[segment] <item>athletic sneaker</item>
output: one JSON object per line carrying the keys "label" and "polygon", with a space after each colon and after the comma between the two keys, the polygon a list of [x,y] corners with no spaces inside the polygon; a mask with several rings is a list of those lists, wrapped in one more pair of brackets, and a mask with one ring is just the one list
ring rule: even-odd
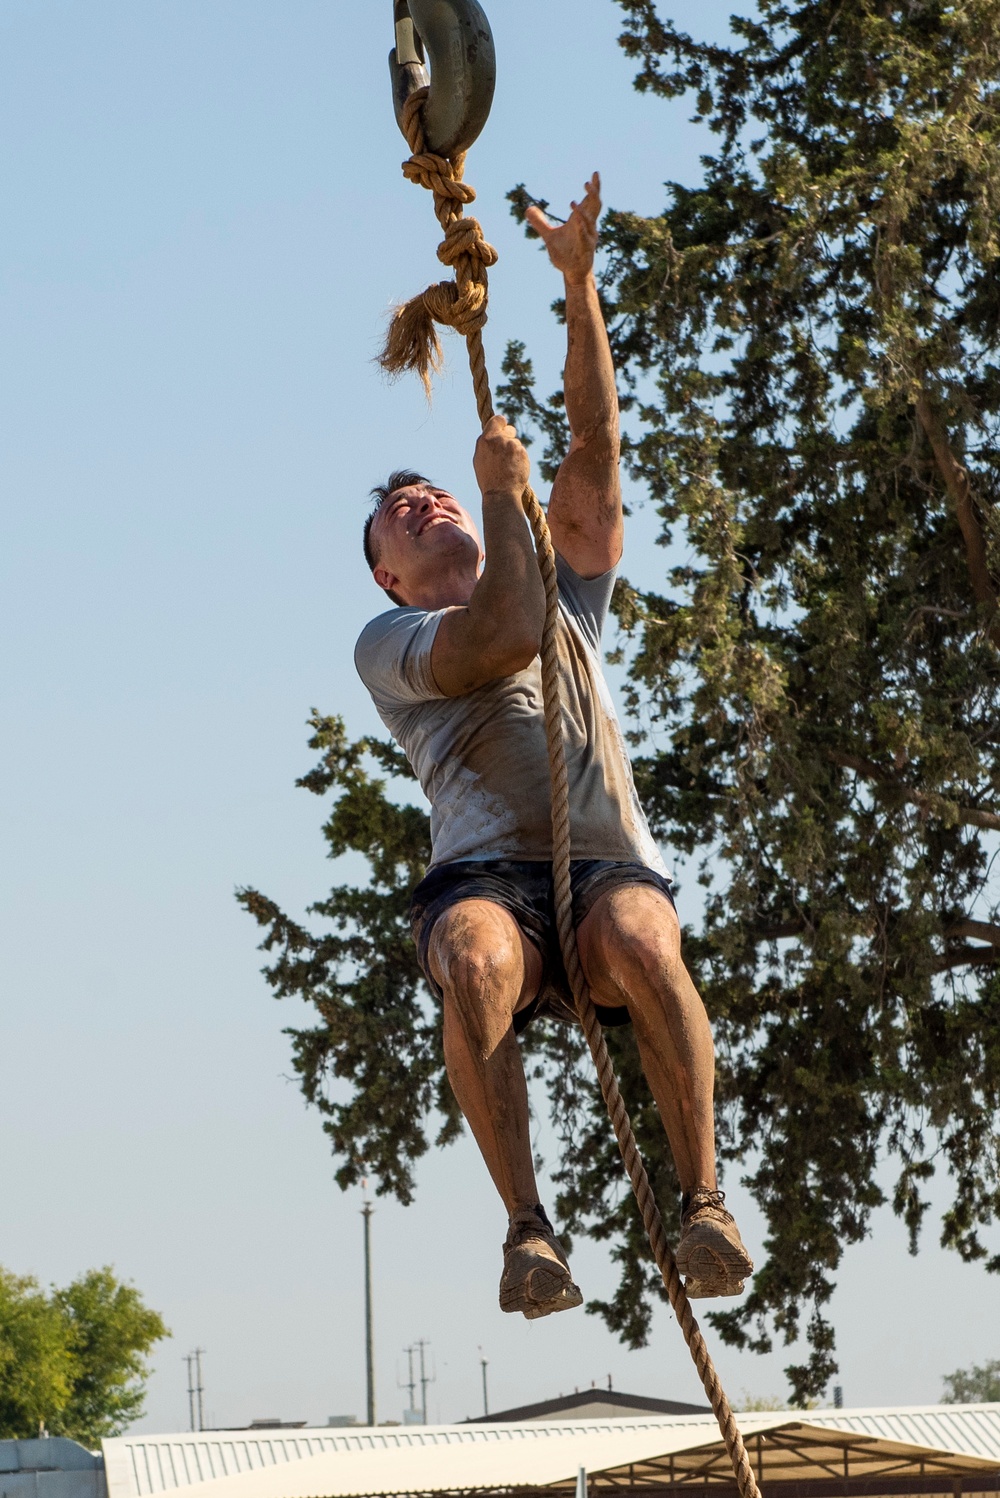
{"label": "athletic sneaker", "polygon": [[499,1287],[500,1308],[506,1312],[522,1312],[526,1319],[534,1319],[581,1305],[583,1297],[571,1276],[566,1255],[554,1233],[543,1207],[539,1205],[520,1209],[512,1215],[504,1248],[504,1268]]}
{"label": "athletic sneaker", "polygon": [[685,1286],[689,1299],[739,1295],[743,1290],[745,1279],[753,1272],[753,1265],[731,1214],[724,1206],[725,1194],[717,1190],[700,1189],[685,1195],[682,1201],[681,1234],[675,1257],[679,1272],[685,1277]]}

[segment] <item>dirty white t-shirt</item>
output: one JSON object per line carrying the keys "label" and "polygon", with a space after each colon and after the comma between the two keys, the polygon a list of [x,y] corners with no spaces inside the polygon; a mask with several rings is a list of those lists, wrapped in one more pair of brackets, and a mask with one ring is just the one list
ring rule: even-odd
{"label": "dirty white t-shirt", "polygon": [[[406,754],[431,805],[432,867],[458,860],[551,859],[550,787],[544,724],[540,659],[526,669],[455,698],[442,695],[430,669],[432,646],[443,613],[403,605],[382,614],[365,626],[355,649],[355,663],[384,724]],[[639,862],[666,875],[666,869],[638,801],[621,731],[601,666],[600,642],[616,572],[584,580],[559,556],[560,617],[558,634],[561,698],[569,780],[572,858]]]}

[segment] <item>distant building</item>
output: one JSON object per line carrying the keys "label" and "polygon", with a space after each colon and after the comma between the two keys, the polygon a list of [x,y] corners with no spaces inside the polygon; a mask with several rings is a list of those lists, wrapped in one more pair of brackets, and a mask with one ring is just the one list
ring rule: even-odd
{"label": "distant building", "polygon": [[307,1421],[284,1421],[279,1418],[257,1417],[252,1420],[246,1430],[301,1429],[307,1427]]}
{"label": "distant building", "polygon": [[653,1413],[668,1416],[712,1414],[710,1407],[665,1400],[593,1387],[573,1394],[471,1418],[466,1423],[491,1423],[495,1422],[520,1423],[537,1420],[560,1421],[575,1419],[624,1419]]}
{"label": "distant building", "polygon": [[103,1456],[93,1453],[75,1441],[60,1437],[45,1437],[36,1439],[0,1440],[0,1498],[107,1498]]}

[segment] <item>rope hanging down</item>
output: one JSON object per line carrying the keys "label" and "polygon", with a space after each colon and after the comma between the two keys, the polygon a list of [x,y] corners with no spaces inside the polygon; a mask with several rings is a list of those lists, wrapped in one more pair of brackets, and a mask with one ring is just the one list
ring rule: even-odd
{"label": "rope hanging down", "polygon": [[[551,783],[555,904],[561,951],[581,1024],[596,1067],[604,1099],[651,1247],[671,1304],[720,1427],[742,1498],[759,1498],[759,1491],[738,1426],[691,1308],[640,1155],[603,1034],[580,963],[572,916],[568,777],[561,724],[556,641],[558,598],[555,556],[544,512],[530,484],[521,499],[533,534],[546,597],[546,613],[541,652],[545,723]],[[429,389],[430,371],[440,366],[441,352],[435,322],[452,327],[466,338],[480,421],[485,428],[494,413],[482,337],[488,302],[487,270],[498,258],[476,219],[464,217],[464,207],[475,200],[475,192],[463,179],[464,152],[451,160],[426,150],[419,112],[428,90],[414,92],[404,108],[402,127],[413,155],[402,166],[406,178],[433,191],[436,216],[446,232],[437,257],[455,270],[455,281],[436,283],[396,311],[380,363],[390,375],[415,370]]]}

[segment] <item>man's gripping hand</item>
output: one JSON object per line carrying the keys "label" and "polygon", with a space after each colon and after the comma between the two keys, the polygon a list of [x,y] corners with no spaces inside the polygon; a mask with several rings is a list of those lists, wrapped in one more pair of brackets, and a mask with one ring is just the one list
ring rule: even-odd
{"label": "man's gripping hand", "polygon": [[528,455],[515,430],[502,416],[495,415],[489,422],[477,442],[474,457],[474,468],[482,495],[502,494],[520,497],[528,485],[530,466]]}
{"label": "man's gripping hand", "polygon": [[467,605],[448,609],[439,623],[430,661],[437,685],[445,696],[458,696],[527,668],[539,651],[545,615],[545,595],[521,501],[529,479],[530,466],[527,453],[513,428],[502,417],[493,417],[478,440],[474,458],[475,471],[483,496],[483,520],[486,563]]}
{"label": "man's gripping hand", "polygon": [[585,194],[582,203],[572,202],[569,219],[563,224],[552,224],[542,210],[535,205],[528,207],[526,215],[528,222],[544,241],[552,263],[557,270],[561,271],[569,284],[580,284],[587,281],[592,272],[598,237],[597,224],[601,210],[599,174],[595,172],[585,187]]}

